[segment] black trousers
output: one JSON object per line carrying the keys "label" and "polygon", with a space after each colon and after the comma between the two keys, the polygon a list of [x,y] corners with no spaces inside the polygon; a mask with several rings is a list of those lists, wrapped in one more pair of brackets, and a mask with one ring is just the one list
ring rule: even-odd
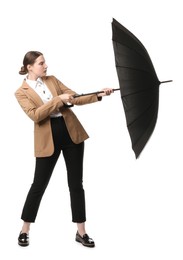
{"label": "black trousers", "polygon": [[67,170],[67,176],[71,202],[72,221],[74,222],[81,223],[86,221],[85,206],[85,196],[83,186],[83,164],[84,146],[84,142],[77,144],[73,143],[70,137],[65,124],[63,117],[57,118],[51,118],[51,125],[53,138],[54,142],[54,146],[55,150],[53,155],[49,157],[42,157],[36,158],[36,162],[34,178],[33,182],[27,196],[23,209],[21,219],[27,222],[35,222],[35,221],[42,197],[46,189],[55,166],[61,152],[62,150]]}

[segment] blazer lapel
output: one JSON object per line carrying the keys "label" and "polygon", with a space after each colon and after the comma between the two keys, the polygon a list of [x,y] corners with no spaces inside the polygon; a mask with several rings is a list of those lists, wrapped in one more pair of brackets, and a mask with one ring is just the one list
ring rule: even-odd
{"label": "blazer lapel", "polygon": [[43,77],[42,79],[43,81],[49,89],[51,92],[53,96],[53,97],[58,96],[58,94],[55,87],[54,81],[48,79],[50,78],[46,77]]}
{"label": "blazer lapel", "polygon": [[44,104],[42,100],[38,94],[29,86],[25,80],[24,79],[22,86],[22,88],[25,92],[26,90],[26,93],[31,99],[38,107]]}

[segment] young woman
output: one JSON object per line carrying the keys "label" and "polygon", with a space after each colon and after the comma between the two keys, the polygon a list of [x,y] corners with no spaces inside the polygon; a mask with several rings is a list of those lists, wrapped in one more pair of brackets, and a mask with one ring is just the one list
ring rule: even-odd
{"label": "young woman", "polygon": [[25,54],[23,61],[23,65],[18,73],[26,76],[20,88],[14,93],[17,99],[24,112],[34,121],[34,130],[35,159],[36,157],[34,178],[26,199],[23,209],[21,217],[23,224],[21,231],[18,238],[18,244],[21,246],[29,246],[29,236],[30,224],[35,221],[42,197],[48,184],[54,168],[62,150],[67,170],[68,182],[71,203],[72,221],[77,223],[77,230],[75,240],[85,246],[90,247],[94,247],[95,243],[87,234],[85,228],[86,215],[85,208],[85,198],[83,186],[83,164],[84,142],[88,137],[86,132],[76,116],[68,106],[68,103],[74,105],[82,105],[99,101],[104,96],[109,95],[114,91],[109,88],[102,89],[103,93],[74,98],[75,92],[67,87],[54,76],[46,76],[48,67],[45,62],[45,59],[42,53],[37,51],[31,51]]}

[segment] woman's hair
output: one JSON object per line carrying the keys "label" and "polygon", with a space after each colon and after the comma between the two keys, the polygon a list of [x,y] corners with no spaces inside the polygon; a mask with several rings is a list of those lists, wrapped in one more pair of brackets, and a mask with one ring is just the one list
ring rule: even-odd
{"label": "woman's hair", "polygon": [[30,51],[26,53],[23,60],[23,65],[20,70],[19,73],[19,74],[24,75],[28,73],[28,71],[27,66],[29,65],[33,65],[38,57],[44,54],[40,53],[42,52],[34,51]]}

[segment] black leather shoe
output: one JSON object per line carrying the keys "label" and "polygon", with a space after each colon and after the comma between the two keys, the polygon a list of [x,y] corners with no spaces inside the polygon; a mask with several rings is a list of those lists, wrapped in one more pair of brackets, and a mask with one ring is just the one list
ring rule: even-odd
{"label": "black leather shoe", "polygon": [[19,237],[18,238],[18,244],[21,246],[28,246],[29,244],[29,235],[26,233],[20,233]]}
{"label": "black leather shoe", "polygon": [[95,247],[95,244],[92,238],[91,238],[86,234],[83,235],[83,238],[77,231],[76,235],[76,239],[74,239],[78,242],[82,243],[83,246],[90,247]]}

